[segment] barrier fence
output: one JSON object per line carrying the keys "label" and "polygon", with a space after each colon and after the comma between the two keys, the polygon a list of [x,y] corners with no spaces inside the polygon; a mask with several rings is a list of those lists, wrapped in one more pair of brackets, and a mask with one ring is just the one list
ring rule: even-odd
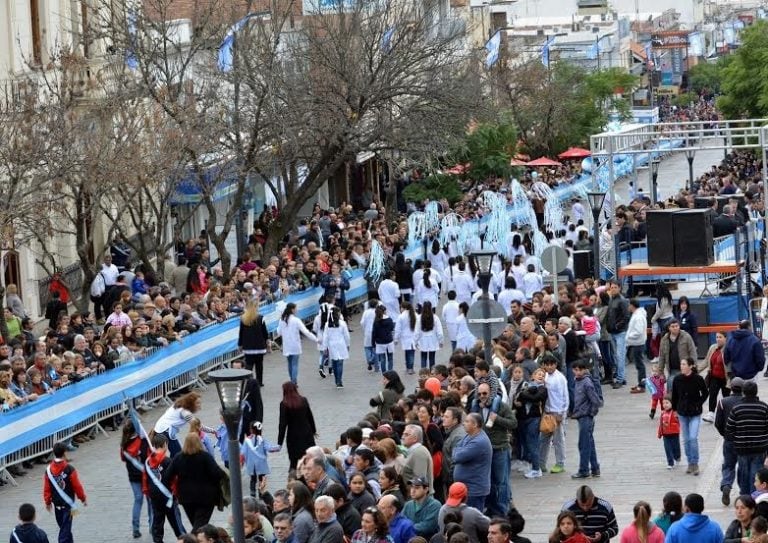
{"label": "barrier fence", "polygon": [[[210,371],[224,366],[241,354],[237,346],[239,318],[232,318],[224,322],[208,326],[140,359],[124,363],[114,369],[67,386],[50,395],[0,414],[0,475],[14,484],[16,483],[7,471],[7,467],[51,452],[54,444],[86,431],[95,432],[103,431],[101,423],[125,412],[129,401],[139,398],[148,403],[168,402],[169,395],[193,386],[204,386],[204,377]],[[318,287],[288,296],[284,299],[260,308],[268,330],[272,335],[276,332],[280,315],[288,302],[294,302],[297,307],[296,315],[303,320],[312,320],[319,310],[319,301],[324,289]],[[362,269],[350,272],[350,288],[347,292],[348,307],[358,304],[367,299],[367,283]]]}

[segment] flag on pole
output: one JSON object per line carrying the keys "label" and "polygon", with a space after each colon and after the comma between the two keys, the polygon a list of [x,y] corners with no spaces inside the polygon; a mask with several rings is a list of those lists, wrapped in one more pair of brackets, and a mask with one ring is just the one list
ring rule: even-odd
{"label": "flag on pole", "polygon": [[545,67],[549,68],[550,60],[549,55],[550,51],[550,47],[554,42],[556,38],[555,36],[547,39],[541,49],[541,59],[542,63]]}
{"label": "flag on pole", "polygon": [[652,62],[653,64],[652,49],[652,42],[650,41],[645,44],[644,49],[645,47],[646,61],[649,66]]}
{"label": "flag on pole", "polygon": [[137,36],[137,30],[136,26],[137,20],[137,14],[134,8],[130,8],[126,16],[127,28],[130,38],[130,42],[132,47],[126,50],[125,61],[126,66],[132,70],[138,69],[139,64],[134,52]]}
{"label": "flag on pole", "polygon": [[498,61],[501,39],[501,31],[499,30],[489,39],[485,45],[485,48],[487,52],[486,59],[486,67],[490,68]]}
{"label": "flag on pole", "polygon": [[136,432],[139,437],[146,440],[148,444],[150,449],[154,452],[154,448],[149,440],[149,436],[142,424],[137,412],[133,407],[129,407],[129,417]]}
{"label": "flag on pole", "polygon": [[599,54],[599,48],[598,41],[595,41],[595,43],[591,45],[587,52],[586,58],[589,60],[596,60]]}
{"label": "flag on pole", "polygon": [[218,54],[218,67],[220,71],[227,72],[231,70],[233,65],[233,51],[235,38],[236,34],[242,30],[250,19],[258,15],[257,13],[250,13],[230,27],[219,47]]}
{"label": "flag on pole", "polygon": [[386,30],[381,39],[381,48],[383,52],[387,53],[391,52],[392,48],[392,39],[394,35],[395,29],[395,25]]}

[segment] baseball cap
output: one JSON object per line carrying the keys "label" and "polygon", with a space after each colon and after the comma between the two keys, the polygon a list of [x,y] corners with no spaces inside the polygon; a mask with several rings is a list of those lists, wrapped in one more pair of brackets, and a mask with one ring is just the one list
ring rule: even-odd
{"label": "baseball cap", "polygon": [[408,482],[412,486],[429,487],[429,483],[427,482],[426,478],[422,477],[415,477]]}
{"label": "baseball cap", "polygon": [[742,378],[738,377],[733,377],[730,382],[730,388],[735,388],[742,389],[745,383],[745,382]]}
{"label": "baseball cap", "polygon": [[451,507],[455,507],[461,504],[466,498],[468,494],[468,490],[464,483],[459,482],[455,482],[449,487],[448,496],[445,503],[446,505]]}
{"label": "baseball cap", "polygon": [[374,431],[370,428],[363,428],[362,431],[363,438],[366,439],[370,438],[370,437],[373,432]]}

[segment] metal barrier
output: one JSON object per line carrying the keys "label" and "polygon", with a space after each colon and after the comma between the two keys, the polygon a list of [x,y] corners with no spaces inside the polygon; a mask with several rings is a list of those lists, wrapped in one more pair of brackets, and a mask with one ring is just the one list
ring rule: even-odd
{"label": "metal barrier", "polygon": [[[64,430],[45,437],[22,449],[0,458],[0,477],[17,487],[16,482],[6,468],[51,453],[55,443],[68,440],[81,433],[88,432],[92,435],[99,433],[108,436],[102,425],[103,422],[116,416],[123,416],[127,410],[126,399]],[[169,396],[191,387],[206,388],[205,376],[208,372],[223,367],[242,355],[239,350],[233,350],[204,362],[195,369],[178,375],[143,393],[140,397],[134,399],[149,405],[156,405],[160,403],[171,404]],[[364,302],[367,296],[360,296],[349,301],[348,307],[352,307]],[[159,348],[149,349],[133,358],[141,359],[160,350]]]}

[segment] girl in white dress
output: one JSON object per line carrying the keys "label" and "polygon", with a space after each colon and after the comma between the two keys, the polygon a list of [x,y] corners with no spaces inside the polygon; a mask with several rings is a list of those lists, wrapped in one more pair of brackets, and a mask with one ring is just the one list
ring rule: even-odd
{"label": "girl in white dress", "polygon": [[422,305],[429,302],[433,308],[437,307],[439,298],[440,291],[438,282],[432,277],[432,271],[428,268],[423,271],[422,279],[415,286],[416,298]]}
{"label": "girl in white dress", "polygon": [[459,314],[456,320],[457,331],[456,342],[456,348],[469,352],[474,346],[477,340],[477,339],[469,330],[466,316],[469,310],[469,305],[464,302],[459,305]]}
{"label": "girl in white dress", "polygon": [[424,302],[421,313],[417,319],[415,337],[417,347],[420,351],[421,361],[421,367],[426,368],[428,362],[430,369],[434,366],[436,353],[443,346],[443,330],[441,320],[434,314],[431,302]]}
{"label": "girl in white dress", "polygon": [[404,352],[407,373],[411,375],[415,373],[414,369],[415,351],[416,347],[415,340],[415,332],[417,317],[410,303],[406,302],[402,302],[401,307],[401,312],[397,319],[395,324],[394,341],[395,345],[400,344]]}
{"label": "girl in white dress", "polygon": [[288,370],[290,380],[296,385],[298,378],[299,357],[302,353],[301,335],[302,334],[317,344],[318,338],[311,332],[307,328],[301,320],[295,316],[296,308],[296,303],[288,303],[281,316],[278,326],[278,333],[282,338],[282,351],[287,360]]}
{"label": "girl in white dress", "polygon": [[339,308],[333,306],[323,329],[321,346],[324,351],[327,351],[328,358],[330,359],[337,389],[343,388],[343,364],[345,360],[349,358],[349,352],[350,336],[347,324],[341,316]]}

